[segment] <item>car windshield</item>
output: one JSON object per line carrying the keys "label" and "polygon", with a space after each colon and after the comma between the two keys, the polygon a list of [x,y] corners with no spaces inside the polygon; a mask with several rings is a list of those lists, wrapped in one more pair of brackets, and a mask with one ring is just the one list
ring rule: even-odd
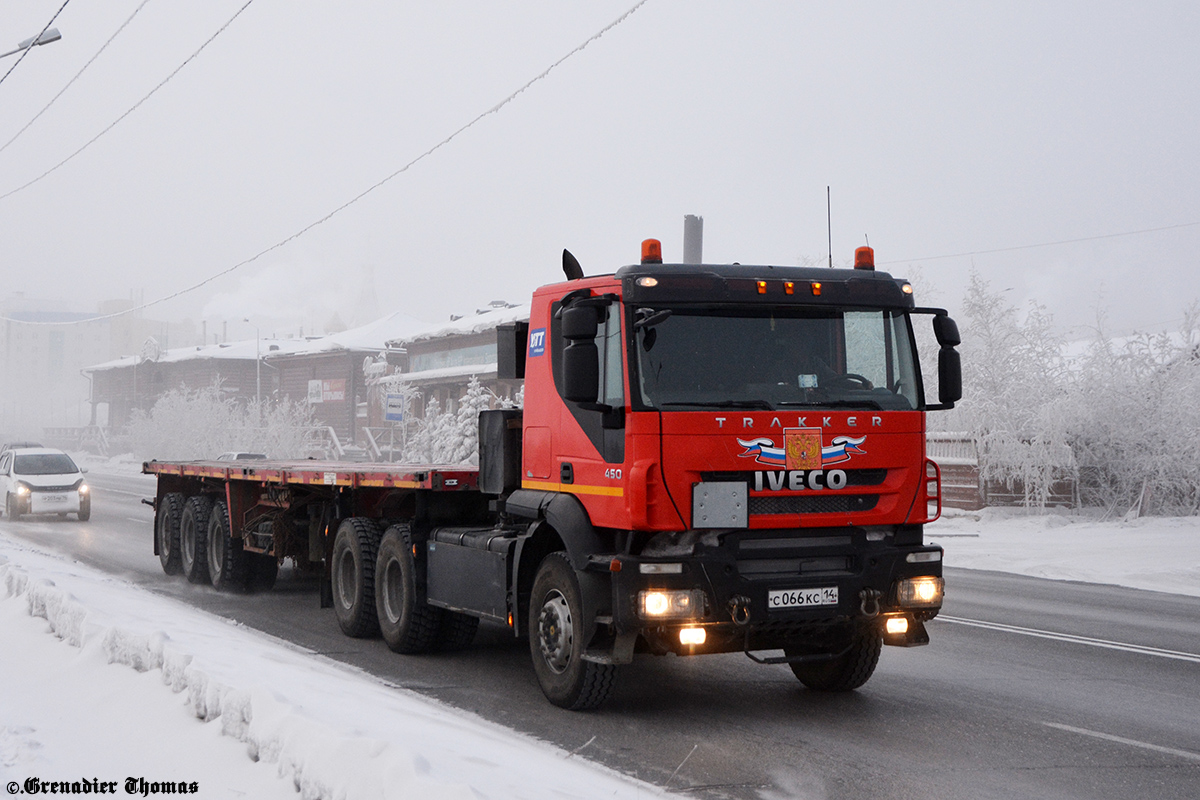
{"label": "car windshield", "polygon": [[798,407],[909,410],[921,405],[907,316],[900,310],[780,307],[776,308],[720,308],[658,307],[635,310],[635,318],[647,321],[636,329],[637,394],[643,407],[663,409],[710,408],[780,409]]}
{"label": "car windshield", "polygon": [[14,473],[22,475],[45,475],[75,473],[79,471],[69,455],[50,453],[48,454],[32,454],[16,455],[14,462]]}

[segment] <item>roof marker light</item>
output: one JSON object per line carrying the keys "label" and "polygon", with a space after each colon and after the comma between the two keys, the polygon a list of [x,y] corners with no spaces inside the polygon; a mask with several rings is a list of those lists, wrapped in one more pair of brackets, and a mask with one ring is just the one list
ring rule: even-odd
{"label": "roof marker light", "polygon": [[789,295],[794,295],[794,282],[788,281],[784,283],[785,294]]}
{"label": "roof marker light", "polygon": [[813,296],[821,296],[822,290],[822,284],[819,282],[813,282],[811,285],[811,291]]}
{"label": "roof marker light", "polygon": [[763,280],[756,281],[757,289],[758,294],[765,294],[767,289],[767,282]]}
{"label": "roof marker light", "polygon": [[661,242],[656,239],[647,239],[642,242],[642,248],[641,263],[646,264],[654,263],[661,264],[662,260]]}
{"label": "roof marker light", "polygon": [[657,278],[647,276],[638,278],[636,282],[638,286],[645,287],[654,287],[658,285],[658,281]]}

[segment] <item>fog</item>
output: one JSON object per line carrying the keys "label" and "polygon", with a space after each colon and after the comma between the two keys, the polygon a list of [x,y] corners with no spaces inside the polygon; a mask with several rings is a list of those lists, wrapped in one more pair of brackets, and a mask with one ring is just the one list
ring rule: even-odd
{"label": "fog", "polygon": [[[0,84],[0,145],[11,141],[135,11],[136,16],[68,90],[0,154],[0,303],[17,292],[61,310],[94,311],[102,299],[136,297],[149,318],[228,326],[229,336],[255,336],[245,317],[278,333],[322,330],[333,317],[350,326],[396,310],[433,322],[499,298],[521,303],[535,285],[559,279],[560,249],[571,248],[589,273],[607,272],[637,259],[641,238],[662,238],[666,260],[681,259],[684,214],[704,216],[706,261],[787,264],[827,260],[826,186],[831,190],[833,260],[844,264],[867,236],[883,269],[919,276],[943,304],[957,305],[973,268],[1021,305],[1044,303],[1063,328],[1083,330],[1103,307],[1115,332],[1168,326],[1197,295],[1192,254],[1200,243],[1200,163],[1193,156],[1198,118],[1200,8],[1191,3],[790,3],[651,0],[504,106],[332,218],[277,247],[486,112],[634,6],[636,1],[397,4],[259,0],[125,0],[91,4],[75,1],[53,21],[63,39],[32,50]],[[35,36],[62,6],[61,0],[33,0],[6,7],[0,42]],[[0,59],[0,75],[18,58]]]}

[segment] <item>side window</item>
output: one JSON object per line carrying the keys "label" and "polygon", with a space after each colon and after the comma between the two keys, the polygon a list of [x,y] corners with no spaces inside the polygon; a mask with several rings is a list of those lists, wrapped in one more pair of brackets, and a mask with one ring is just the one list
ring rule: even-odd
{"label": "side window", "polygon": [[604,320],[600,324],[597,334],[597,345],[599,350],[600,388],[599,398],[601,402],[615,408],[624,407],[624,388],[620,304],[614,303],[607,307]]}

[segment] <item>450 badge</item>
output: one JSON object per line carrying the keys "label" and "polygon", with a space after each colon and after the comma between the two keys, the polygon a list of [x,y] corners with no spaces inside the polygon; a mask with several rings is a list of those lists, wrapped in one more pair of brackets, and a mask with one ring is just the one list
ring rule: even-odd
{"label": "450 badge", "polygon": [[759,471],[755,473],[754,490],[789,491],[832,489],[842,489],[847,483],[846,473],[841,469],[826,470],[828,466],[848,461],[856,454],[867,454],[861,447],[868,437],[836,436],[829,446],[822,446],[821,428],[784,428],[784,447],[776,447],[773,439],[762,437],[748,440],[736,439],[745,450],[739,457],[753,457],[757,463],[783,468],[784,471]]}

